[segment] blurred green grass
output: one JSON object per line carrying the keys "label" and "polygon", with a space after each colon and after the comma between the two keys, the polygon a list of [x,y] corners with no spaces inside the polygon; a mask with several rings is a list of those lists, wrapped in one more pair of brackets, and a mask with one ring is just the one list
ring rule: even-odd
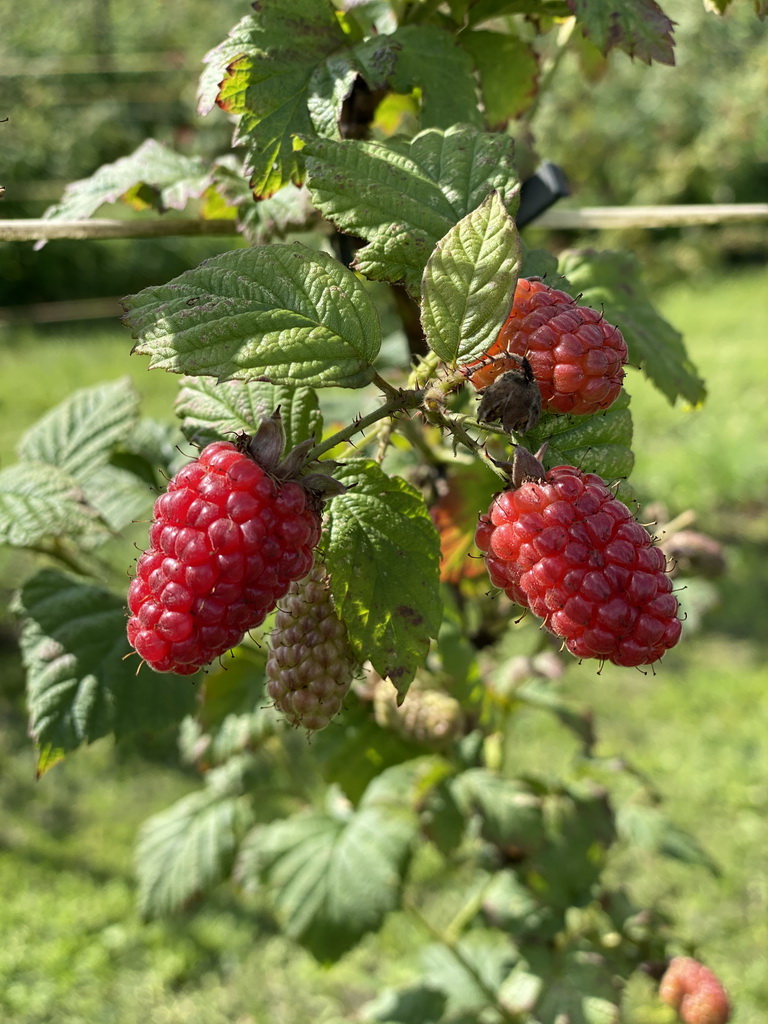
{"label": "blurred green grass", "polygon": [[[671,407],[639,374],[631,373],[637,466],[632,480],[643,500],[663,499],[672,514],[692,507],[702,528],[717,532],[727,544],[730,572],[719,586],[720,605],[706,616],[706,632],[688,636],[653,675],[575,665],[563,685],[566,694],[594,706],[601,754],[628,756],[665,793],[670,818],[689,830],[722,867],[718,879],[701,869],[631,853],[618,857],[613,870],[643,899],[658,899],[676,916],[682,940],[691,941],[732,990],[737,1008],[733,1024],[762,1024],[768,1004],[768,870],[763,852],[768,844],[768,706],[763,624],[766,593],[768,462],[761,454],[768,421],[764,390],[768,370],[766,272],[753,270],[671,289],[658,298],[663,313],[684,332],[691,355],[709,384],[709,399],[700,410]],[[237,898],[227,890],[174,922],[143,924],[133,908],[132,845],[139,822],[196,786],[194,779],[165,764],[118,754],[106,741],[81,751],[35,785],[34,757],[12,698],[0,704],[0,886],[0,931],[11,938],[0,952],[0,1018],[24,1024],[151,1021],[205,1024],[327,1021],[358,1006],[378,988],[418,969],[406,955],[421,938],[396,914],[378,942],[368,941],[329,974],[275,933],[257,902]],[[142,395],[146,414],[168,419],[177,381],[169,374],[147,371],[145,357],[131,356],[129,333],[116,324],[75,330],[15,330],[4,335],[0,358],[3,465],[12,462],[15,443],[28,426],[73,389],[129,374]],[[521,720],[521,753],[550,767],[570,753],[561,733],[530,715]]]}
{"label": "blurred green grass", "polygon": [[132,340],[128,331],[116,320],[76,326],[36,328],[25,325],[0,327],[0,379],[4,382],[0,398],[0,423],[4,442],[0,463],[6,465],[15,461],[14,450],[22,433],[41,416],[74,390],[129,375],[142,397],[144,414],[159,419],[172,419],[171,406],[176,393],[178,377],[163,371],[148,371],[148,358],[131,354]]}
{"label": "blurred green grass", "polygon": [[765,502],[768,491],[768,463],[763,442],[768,433],[768,405],[766,390],[768,369],[768,269],[755,269],[708,280],[691,280],[660,295],[659,307],[668,320],[682,332],[690,355],[707,384],[708,394],[705,404],[695,409],[673,406],[635,370],[629,369],[626,385],[632,396],[636,460],[633,481],[644,496],[663,500],[674,514],[690,507],[703,516],[727,505]]}

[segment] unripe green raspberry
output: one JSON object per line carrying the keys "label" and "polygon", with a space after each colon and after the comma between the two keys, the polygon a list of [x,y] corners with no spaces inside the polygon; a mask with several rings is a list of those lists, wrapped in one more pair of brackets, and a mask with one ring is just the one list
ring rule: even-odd
{"label": "unripe green raspberry", "polygon": [[400,707],[397,706],[397,694],[393,687],[386,683],[377,687],[374,697],[374,712],[377,723],[382,727],[391,729],[405,738],[426,744],[440,744],[450,742],[462,734],[464,722],[461,706],[455,698],[440,690],[420,688],[417,683],[413,684]]}
{"label": "unripe green raspberry", "polygon": [[305,579],[292,584],[277,613],[266,668],[268,693],[290,724],[314,731],[324,728],[339,711],[351,684],[355,663],[344,624],[336,615],[325,567],[318,563]]}

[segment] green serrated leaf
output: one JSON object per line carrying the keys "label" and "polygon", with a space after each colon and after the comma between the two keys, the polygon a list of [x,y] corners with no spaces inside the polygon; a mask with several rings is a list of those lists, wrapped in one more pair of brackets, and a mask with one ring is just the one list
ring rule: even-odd
{"label": "green serrated leaf", "polygon": [[391,140],[387,143],[338,142],[327,139],[304,139],[308,184],[316,207],[342,231],[362,237],[370,243],[357,254],[356,265],[366,277],[394,282],[403,281],[414,295],[419,292],[423,271],[436,244],[454,224],[480,205],[491,191],[498,191],[506,210],[514,216],[519,199],[519,184],[514,165],[514,145],[510,137],[481,132],[467,125],[457,125],[444,132],[432,129],[420,133],[412,140]]}
{"label": "green serrated leaf", "polygon": [[22,437],[18,446],[18,457],[25,462],[45,463],[57,467],[81,481],[86,480],[97,468],[105,466],[113,450],[119,443],[130,436],[138,421],[139,397],[128,377],[123,377],[115,382],[79,390],[73,393],[34,424]]}
{"label": "green serrated leaf", "polygon": [[136,853],[139,910],[146,919],[170,914],[181,908],[192,898],[209,889],[227,876],[233,865],[238,841],[253,821],[249,799],[232,790],[231,785],[219,785],[219,777],[225,775],[228,783],[232,775],[231,766],[210,770],[206,778],[206,788],[188,795],[147,820],[141,828]]}
{"label": "green serrated leaf", "polygon": [[463,218],[439,241],[427,264],[423,277],[421,317],[428,345],[445,362],[452,366],[466,362],[486,352],[497,336],[510,311],[519,267],[519,241],[515,226],[497,192],[492,192],[481,205]]}
{"label": "green serrated leaf", "polygon": [[622,839],[643,849],[651,851],[687,864],[703,867],[717,878],[721,873],[719,866],[695,838],[671,822],[658,807],[635,803],[626,803],[620,809],[617,816],[618,832]]}
{"label": "green serrated leaf", "polygon": [[544,828],[541,801],[526,785],[518,781],[504,778],[486,769],[480,768],[466,771],[457,776],[452,785],[452,792],[458,804],[467,815],[474,813],[480,817],[482,836],[509,855],[530,855],[544,840]]}
{"label": "green serrated leaf", "polygon": [[[315,89],[329,88],[332,102],[341,107],[343,87],[329,86],[329,74],[319,71],[326,59],[347,47],[347,40],[331,5],[324,0],[262,0],[255,14],[241,20],[226,40],[207,55],[205,61],[209,66],[200,84],[200,110],[205,113],[215,103],[239,118],[233,144],[245,147],[245,159],[254,192],[259,197],[268,197],[288,183],[301,184],[304,175],[302,154],[293,149],[292,136],[297,133],[312,132],[314,126],[309,111],[309,103]],[[350,84],[348,74],[341,76],[346,86]],[[327,119],[327,108],[321,115]]]}
{"label": "green serrated leaf", "polygon": [[381,328],[376,310],[362,283],[331,256],[295,243],[228,252],[207,261],[162,286],[151,287],[125,299],[125,321],[138,340],[134,351],[151,356],[150,367],[197,376],[213,376],[221,380],[256,377],[278,384],[324,387],[362,387],[373,379],[373,363],[381,343]]}
{"label": "green serrated leaf", "polygon": [[447,129],[459,122],[482,127],[482,119],[478,106],[472,72],[472,63],[466,52],[457,44],[454,34],[436,26],[409,25],[399,28],[387,40],[400,49],[394,71],[388,81],[389,86],[397,93],[408,93],[417,86],[421,92],[421,105],[420,118],[422,128],[436,128]]}
{"label": "green serrated leaf", "polygon": [[494,1002],[493,996],[513,966],[518,956],[508,937],[496,929],[486,929],[475,927],[465,933],[456,945],[458,956],[443,943],[429,945],[423,952],[424,980],[428,985],[444,992],[448,999],[447,1010],[448,1019],[470,1012],[473,1019],[477,1019],[476,1014]]}
{"label": "green serrated leaf", "polygon": [[377,724],[370,709],[370,705],[358,702],[343,711],[343,729],[325,729],[313,738],[313,757],[324,779],[339,786],[349,800],[357,804],[370,781],[387,768],[423,754],[423,747]]}
{"label": "green serrated leaf", "polygon": [[670,65],[675,64],[673,31],[674,24],[654,0],[567,0],[568,6],[579,21],[584,32],[604,54],[617,47],[648,64],[654,62]]}
{"label": "green serrated leaf", "polygon": [[97,467],[83,482],[83,493],[90,506],[96,510],[104,523],[113,531],[119,531],[132,522],[150,519],[156,492],[147,482],[143,481],[133,473],[111,465]]}
{"label": "green serrated leaf", "polygon": [[543,1024],[558,1024],[566,1019],[570,1024],[620,1024],[619,996],[620,991],[613,965],[599,952],[577,950],[555,951],[536,949],[532,943],[530,951],[526,952],[529,974],[539,982],[531,991],[538,991],[539,997],[532,1008],[536,1019]]}
{"label": "green serrated leaf", "polygon": [[545,903],[551,907],[564,909],[570,906],[580,906],[589,898],[605,865],[608,848],[616,838],[615,820],[607,794],[598,787],[551,792],[543,800],[546,841],[536,849],[530,861],[525,864],[526,881]]}
{"label": "green serrated leaf", "polygon": [[595,415],[576,416],[544,415],[536,428],[525,435],[525,446],[534,452],[545,442],[549,443],[544,459],[546,469],[557,465],[572,465],[586,472],[595,472],[609,483],[629,476],[634,464],[634,455],[631,450],[633,428],[629,395],[623,390],[609,409]]}
{"label": "green serrated leaf", "polygon": [[188,680],[170,676],[160,677],[144,665],[138,675],[139,658],[123,660],[130,650],[125,633],[125,601],[105,589],[54,570],[42,570],[25,583],[13,607],[23,620],[20,641],[22,656],[26,668],[31,733],[41,752],[41,764],[52,748],[67,752],[113,732],[117,738],[147,729],[160,729],[179,721],[194,707],[195,691]]}
{"label": "green serrated leaf", "polygon": [[660,315],[652,303],[649,292],[643,284],[640,267],[635,255],[625,252],[571,251],[561,257],[560,270],[582,295],[582,304],[604,309],[607,320],[618,325],[627,343],[630,364],[640,366],[646,375],[673,404],[679,395],[694,405],[704,400],[706,393],[704,385],[686,351],[681,334]]}
{"label": "green serrated leaf", "polygon": [[413,677],[426,658],[430,639],[436,637],[441,623],[441,601],[439,585],[439,541],[421,494],[399,477],[388,477],[374,461],[354,460],[341,466],[335,475],[349,490],[331,501],[326,514],[326,557],[336,606],[347,627],[351,643],[362,660],[368,659],[383,677],[388,676],[401,694],[405,694]]}
{"label": "green serrated leaf", "polygon": [[237,432],[255,433],[260,423],[279,408],[286,437],[286,450],[311,437],[317,437],[321,429],[322,420],[316,393],[313,389],[276,386],[268,383],[236,380],[219,383],[213,378],[201,377],[190,377],[183,380],[175,405],[175,410],[182,420],[182,429],[189,439],[202,446],[214,440],[230,438]]}
{"label": "green serrated leaf", "polygon": [[235,208],[238,229],[250,245],[262,245],[274,239],[283,239],[288,232],[306,230],[321,218],[312,206],[308,191],[304,188],[297,188],[292,184],[280,189],[267,199],[256,200],[242,169],[238,164],[228,161],[214,166],[211,177],[211,186],[220,203],[225,204],[225,209]]}
{"label": "green serrated leaf", "polygon": [[446,1003],[446,995],[434,988],[420,984],[403,989],[386,989],[374,999],[363,1006],[360,1012],[361,1020],[368,1022],[385,1022],[385,1024],[439,1024],[443,1017]]}
{"label": "green serrated leaf", "polygon": [[537,93],[539,80],[539,66],[536,52],[530,44],[512,34],[487,31],[465,31],[460,36],[460,43],[471,57],[479,78],[486,124],[490,129],[501,129],[511,120],[523,114],[531,104]]}
{"label": "green serrated leaf", "polygon": [[87,504],[80,484],[70,475],[54,466],[37,463],[24,463],[0,471],[0,542],[14,547],[34,547],[46,538],[68,536],[77,538],[100,531],[95,511]]}
{"label": "green serrated leaf", "polygon": [[363,935],[378,928],[386,915],[399,906],[401,885],[417,833],[416,815],[403,808],[395,809],[369,806],[340,817],[319,813],[303,814],[254,829],[244,843],[238,873],[241,878],[260,877],[265,884],[277,918],[288,935],[306,947],[318,959],[325,962],[337,959],[356,944]]}
{"label": "green serrated leaf", "polygon": [[189,198],[201,196],[210,183],[210,170],[205,161],[199,158],[187,157],[152,139],[147,139],[133,153],[110,164],[103,165],[89,178],[79,180],[67,185],[61,202],[47,209],[43,218],[54,220],[78,220],[90,218],[102,206],[125,198],[127,202],[139,189],[144,200],[143,205],[151,205],[159,209],[183,209]]}

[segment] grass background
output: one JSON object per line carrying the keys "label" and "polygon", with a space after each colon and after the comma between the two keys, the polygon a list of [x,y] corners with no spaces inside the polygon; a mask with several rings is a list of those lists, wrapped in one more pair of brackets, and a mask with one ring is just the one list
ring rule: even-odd
{"label": "grass background", "polygon": [[[726,546],[730,571],[718,584],[719,604],[706,615],[705,628],[672,651],[657,674],[573,667],[563,690],[594,707],[602,753],[627,755],[665,794],[671,819],[691,831],[722,868],[717,879],[702,869],[636,855],[615,865],[641,898],[660,899],[678,920],[678,931],[728,984],[736,1003],[735,1024],[763,1024],[768,1010],[768,773],[765,635],[768,471],[763,439],[768,432],[768,405],[765,401],[768,272],[753,270],[675,287],[658,298],[663,313],[684,333],[691,354],[709,385],[709,400],[698,410],[670,407],[639,374],[631,373],[637,461],[633,482],[642,499],[663,498],[671,515],[694,508],[700,528],[719,537]],[[19,708],[20,673],[14,660],[4,657],[0,696],[0,932],[0,1019],[22,1024],[150,1021],[156,1024],[333,1020],[408,971],[401,955],[420,941],[403,918],[395,914],[377,941],[367,941],[329,974],[276,934],[255,899],[245,901],[224,889],[205,905],[171,923],[143,924],[133,909],[132,849],[136,829],[143,819],[197,786],[196,779],[168,763],[100,743],[79,752],[35,784],[34,757]],[[176,383],[172,375],[146,371],[144,358],[128,356],[131,341],[123,328],[93,327],[75,332],[59,328],[6,330],[0,350],[2,465],[13,462],[13,446],[26,427],[73,389],[129,374],[142,394],[147,414],[166,418]],[[521,754],[544,760],[562,756],[556,736],[534,716],[525,720]],[[0,554],[0,570],[6,595],[29,568],[25,556]]]}

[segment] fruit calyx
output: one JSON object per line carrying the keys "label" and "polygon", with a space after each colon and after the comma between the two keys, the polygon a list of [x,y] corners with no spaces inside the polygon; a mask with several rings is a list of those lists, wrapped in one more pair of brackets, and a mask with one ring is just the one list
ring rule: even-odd
{"label": "fruit calyx", "polygon": [[235,448],[250,458],[277,483],[296,482],[303,487],[316,510],[320,512],[326,500],[347,490],[346,486],[331,476],[338,464],[332,461],[307,460],[307,454],[315,445],[315,438],[309,438],[301,442],[285,454],[286,438],[279,405],[270,416],[262,421],[254,434],[240,433],[235,440]]}

